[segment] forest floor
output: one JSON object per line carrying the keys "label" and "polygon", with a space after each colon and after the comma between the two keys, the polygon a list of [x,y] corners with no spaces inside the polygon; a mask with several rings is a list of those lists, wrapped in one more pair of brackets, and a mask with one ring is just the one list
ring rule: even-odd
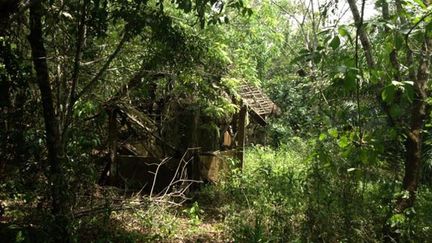
{"label": "forest floor", "polygon": [[[321,242],[382,242],[382,227],[388,220],[388,207],[381,206],[383,201],[390,203],[393,195],[390,183],[385,184],[382,177],[374,177],[372,171],[365,183],[356,183],[356,173],[348,173],[346,169],[332,170],[332,166],[313,163],[308,146],[300,141],[277,149],[259,146],[248,149],[243,170],[233,169],[217,184],[202,185],[200,190],[188,195],[191,199],[182,204],[178,204],[175,198],[168,197],[161,200],[140,194],[126,196],[117,188],[103,187],[97,188],[96,193],[81,197],[82,207],[74,207],[83,211],[74,215],[72,229],[75,242]],[[3,203],[8,207],[0,226],[1,242],[49,242],[50,236],[46,227],[51,220],[40,212],[39,208],[49,208],[49,205],[35,205],[21,193],[12,201]],[[432,213],[432,190],[422,186],[419,192],[415,211],[416,217],[411,219],[399,213],[390,219],[390,223],[400,226],[407,242],[429,242],[423,240],[432,238]]]}
{"label": "forest floor", "polygon": [[[297,210],[295,206],[285,207],[289,204],[301,205],[294,195],[298,192],[298,181],[305,166],[301,161],[305,158],[300,152],[286,149],[276,151],[265,147],[256,147],[250,149],[245,158],[245,167],[243,171],[237,169],[230,172],[223,180],[216,184],[203,185],[200,190],[189,196],[193,198],[180,206],[168,201],[151,200],[147,197],[140,196],[123,200],[123,208],[132,208],[132,210],[121,210],[110,212],[109,217],[101,215],[97,218],[85,220],[87,222],[94,222],[87,225],[81,224],[81,240],[92,241],[105,233],[110,241],[151,242],[246,242],[263,239],[270,241],[276,241],[286,232],[293,232],[299,225],[299,221],[303,220],[304,216],[302,210]],[[271,224],[271,230],[265,224]],[[282,222],[274,222],[280,220],[287,220]],[[100,229],[95,231],[95,227]]]}
{"label": "forest floor", "polygon": [[143,235],[151,236],[159,241],[168,242],[227,242],[232,241],[226,231],[223,219],[219,219],[211,215],[202,215],[199,220],[193,219],[186,215],[183,215],[181,210],[178,215],[172,215],[171,226],[167,221],[165,225],[160,224],[156,227],[151,227],[151,229],[140,227],[139,219],[132,217],[123,219],[128,222],[125,228],[130,232],[139,232]]}
{"label": "forest floor", "polygon": [[[266,230],[259,221],[272,221],[273,215],[281,210],[277,204],[271,201],[280,199],[287,193],[282,193],[285,189],[294,188],[285,180],[291,180],[286,171],[300,172],[302,167],[300,162],[302,157],[299,153],[285,150],[277,151],[264,147],[250,148],[246,156],[244,170],[234,169],[220,183],[204,185],[192,195],[188,195],[191,199],[180,205],[173,203],[176,199],[152,200],[148,196],[139,194],[126,196],[118,188],[102,187],[96,187],[90,195],[82,195],[77,199],[75,209],[78,213],[74,216],[72,229],[76,242],[235,242],[244,241],[252,238],[261,239]],[[38,208],[49,208],[49,205],[36,205],[24,197],[5,202],[8,209],[0,225],[0,235],[7,236],[6,242],[24,242],[29,239],[33,242],[43,242],[50,239],[49,231],[46,227],[50,221],[42,211],[38,214]],[[275,198],[273,194],[276,191],[281,194]]]}

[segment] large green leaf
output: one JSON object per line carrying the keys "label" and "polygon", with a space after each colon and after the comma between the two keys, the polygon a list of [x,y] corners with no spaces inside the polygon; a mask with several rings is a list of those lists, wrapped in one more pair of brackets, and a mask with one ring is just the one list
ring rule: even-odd
{"label": "large green leaf", "polygon": [[384,102],[388,103],[388,104],[393,102],[396,92],[396,87],[393,85],[387,85],[383,90],[381,94],[381,97]]}
{"label": "large green leaf", "polygon": [[337,36],[334,36],[332,40],[330,41],[329,46],[334,50],[338,48],[340,46],[341,42],[339,36],[335,35]]}

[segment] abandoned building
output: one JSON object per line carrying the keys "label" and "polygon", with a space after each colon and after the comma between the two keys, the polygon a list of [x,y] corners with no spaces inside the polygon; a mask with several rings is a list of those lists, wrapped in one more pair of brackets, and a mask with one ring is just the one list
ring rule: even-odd
{"label": "abandoned building", "polygon": [[233,100],[241,108],[230,118],[230,122],[223,122],[211,120],[185,101],[181,101],[171,105],[171,111],[169,119],[162,118],[160,114],[151,114],[129,103],[121,102],[116,102],[107,106],[109,117],[108,127],[109,145],[109,163],[108,170],[104,172],[115,182],[131,188],[140,188],[147,192],[156,193],[162,192],[177,183],[201,181],[217,182],[222,172],[227,170],[231,161],[238,161],[238,166],[243,167],[245,142],[263,141],[263,133],[256,128],[266,126],[268,117],[277,112],[277,107],[261,89],[249,84],[241,84],[238,92],[240,100]]}

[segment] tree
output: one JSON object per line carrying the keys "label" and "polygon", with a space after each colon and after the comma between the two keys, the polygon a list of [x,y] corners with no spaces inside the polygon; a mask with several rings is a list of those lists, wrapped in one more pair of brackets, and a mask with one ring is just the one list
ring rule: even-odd
{"label": "tree", "polygon": [[[188,30],[173,17],[182,16],[199,23],[200,27],[221,23],[231,8],[247,13],[251,11],[240,2],[232,1],[228,4],[221,1],[199,1],[181,0],[168,3],[161,1],[150,2],[140,1],[127,2],[112,0],[93,1],[87,0],[67,1],[49,1],[33,0],[28,2],[1,1],[0,34],[3,42],[6,37],[7,44],[16,45],[8,34],[19,30],[13,23],[18,19],[22,20],[28,18],[29,24],[28,28],[20,26],[29,32],[28,41],[30,49],[23,45],[22,58],[31,51],[36,82],[39,90],[44,119],[48,167],[47,173],[51,192],[54,232],[58,240],[65,240],[70,233],[69,223],[71,216],[70,169],[73,159],[70,158],[71,132],[79,119],[78,113],[88,104],[95,104],[94,98],[100,89],[100,82],[111,82],[100,97],[105,101],[109,100],[113,94],[120,94],[124,92],[121,87],[129,81],[138,85],[145,79],[149,82],[154,82],[166,76],[159,68],[173,69],[183,62],[184,68],[194,60],[203,61],[198,57],[202,48],[192,48],[191,35],[185,34]],[[110,69],[114,63],[136,68],[134,75],[129,75],[130,70],[119,72],[122,86],[115,82],[115,74]],[[9,106],[10,87],[19,81],[13,78],[9,81],[1,81],[5,98],[1,100],[1,105]],[[10,65],[0,66],[0,75],[8,75],[14,71]],[[2,47],[2,61],[8,62],[11,50]],[[136,51],[131,57],[121,52]]]}
{"label": "tree", "polygon": [[[382,92],[383,101],[381,103],[385,102],[382,106],[392,124],[402,130],[406,137],[405,144],[406,151],[404,175],[402,187],[404,192],[399,196],[395,206],[395,213],[399,214],[403,212],[414,205],[414,203],[419,182],[422,157],[423,132],[427,116],[427,106],[429,70],[430,68],[429,60],[431,44],[432,44],[428,28],[425,28],[415,41],[421,46],[416,58],[413,57],[413,51],[410,45],[411,41],[410,34],[420,26],[423,22],[427,22],[427,17],[429,14],[426,9],[429,5],[429,1],[417,2],[417,12],[407,12],[400,1],[395,1],[395,7],[396,11],[395,15],[399,21],[400,26],[408,31],[404,34],[405,40],[405,45],[401,46],[395,43],[394,48],[390,54],[389,59],[395,74],[393,84],[399,83],[403,80],[408,80],[412,83],[413,95],[411,103],[406,109],[406,113],[410,115],[402,121],[394,113],[390,112],[389,106],[394,102],[396,103],[401,102],[399,97],[395,97],[402,94],[395,94],[395,87],[391,85],[384,88],[382,86],[389,82],[384,77],[379,86],[379,91],[378,98]],[[377,67],[372,55],[373,51],[364,28],[362,16],[360,14],[355,1],[350,0],[349,3],[366,58],[368,67],[371,71],[382,67]],[[384,20],[390,22],[389,9],[387,2],[383,1],[382,6],[382,12]],[[393,31],[396,36],[400,36],[403,29],[390,29],[386,26],[387,32]],[[401,65],[408,67],[409,72],[405,72],[401,69]],[[407,60],[401,60],[400,56],[402,51]],[[362,13],[364,10],[364,0],[363,2]],[[415,15],[419,20],[414,20]],[[404,17],[408,15],[408,20]]]}
{"label": "tree", "polygon": [[[55,218],[55,225],[57,225],[59,232],[59,236],[65,236],[68,241],[68,220],[70,216],[68,209],[68,199],[65,195],[65,190],[67,187],[62,166],[65,156],[65,148],[59,125],[59,121],[55,111],[53,97],[50,84],[48,65],[46,59],[47,55],[43,40],[42,23],[42,17],[44,14],[41,1],[33,1],[30,10],[30,31],[29,40],[31,47],[34,66],[36,73],[36,79],[40,90],[44,115],[46,135],[46,139],[48,151],[48,159],[50,166],[50,181],[52,193],[52,212]],[[59,240],[62,238],[55,238]]]}

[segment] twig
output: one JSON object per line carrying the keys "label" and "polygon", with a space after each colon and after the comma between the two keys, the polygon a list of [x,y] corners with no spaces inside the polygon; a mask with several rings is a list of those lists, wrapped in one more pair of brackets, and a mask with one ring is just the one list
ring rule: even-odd
{"label": "twig", "polygon": [[405,41],[406,45],[410,52],[411,51],[412,51],[409,45],[409,36],[416,27],[425,20],[428,16],[432,15],[432,11],[429,11],[429,12],[422,16],[423,17],[419,19],[410,29],[405,36]]}
{"label": "twig", "polygon": [[167,163],[168,160],[172,158],[171,157],[167,157],[169,158],[165,158],[161,163],[159,163],[155,172],[155,175],[154,175],[152,187],[150,192],[150,196],[149,196],[151,200],[153,194],[154,188],[156,184],[156,181],[160,167],[164,164]]}

